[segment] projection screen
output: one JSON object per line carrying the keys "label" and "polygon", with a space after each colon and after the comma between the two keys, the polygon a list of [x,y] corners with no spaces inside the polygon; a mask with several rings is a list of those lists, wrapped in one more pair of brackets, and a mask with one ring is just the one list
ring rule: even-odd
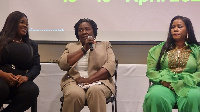
{"label": "projection screen", "polygon": [[114,41],[165,41],[167,37],[168,30],[170,21],[174,16],[179,15],[188,17],[192,21],[195,32],[198,42],[200,41],[200,13],[199,15],[200,7],[200,0],[0,0],[0,11],[1,15],[0,20],[0,28],[2,28],[7,17],[11,12],[16,11],[20,11],[24,13],[28,16],[29,24],[29,28],[30,38],[34,40],[51,41],[78,41],[75,37],[74,30],[74,26],[77,21],[82,18],[88,18],[94,20],[97,24],[99,29],[98,31],[97,40]]}

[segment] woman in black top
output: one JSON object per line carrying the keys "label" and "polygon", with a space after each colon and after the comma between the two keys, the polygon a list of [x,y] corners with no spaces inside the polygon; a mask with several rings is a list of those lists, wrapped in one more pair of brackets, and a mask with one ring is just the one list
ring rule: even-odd
{"label": "woman in black top", "polygon": [[5,100],[11,99],[13,101],[1,112],[22,112],[28,109],[32,104],[39,94],[39,90],[38,86],[32,81],[39,75],[41,69],[40,62],[40,56],[38,52],[38,46],[35,42],[30,39],[29,40],[28,25],[28,20],[26,15],[25,14],[18,11],[17,11],[10,13],[7,18],[3,28],[0,35],[0,106],[2,105]]}

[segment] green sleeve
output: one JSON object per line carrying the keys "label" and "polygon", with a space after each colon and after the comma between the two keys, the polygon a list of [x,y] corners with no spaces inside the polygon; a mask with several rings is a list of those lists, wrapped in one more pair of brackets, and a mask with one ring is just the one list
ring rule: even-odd
{"label": "green sleeve", "polygon": [[194,46],[191,46],[191,48],[193,52],[194,56],[196,60],[197,68],[195,69],[197,69],[195,73],[191,74],[194,78],[197,84],[200,85],[200,46],[196,45],[192,45]]}
{"label": "green sleeve", "polygon": [[146,74],[147,76],[150,80],[151,81],[155,84],[155,83],[159,83],[161,75],[160,77],[160,75],[159,71],[156,70],[156,66],[158,61],[161,50],[165,42],[160,43],[159,45],[155,46],[149,50],[148,56],[147,59],[147,70]]}

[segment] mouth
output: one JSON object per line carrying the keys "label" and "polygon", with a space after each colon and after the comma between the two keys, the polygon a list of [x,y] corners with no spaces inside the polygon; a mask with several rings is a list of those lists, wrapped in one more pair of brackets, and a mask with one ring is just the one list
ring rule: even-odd
{"label": "mouth", "polygon": [[82,37],[84,40],[88,38],[88,35],[82,35]]}
{"label": "mouth", "polygon": [[27,33],[27,29],[26,28],[22,28],[21,30],[23,33]]}
{"label": "mouth", "polygon": [[181,34],[175,33],[171,35],[175,36],[179,36]]}

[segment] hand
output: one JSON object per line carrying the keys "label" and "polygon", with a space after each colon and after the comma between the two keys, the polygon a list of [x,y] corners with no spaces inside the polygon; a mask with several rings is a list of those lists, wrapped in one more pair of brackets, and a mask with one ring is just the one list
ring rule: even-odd
{"label": "hand", "polygon": [[91,83],[89,79],[90,78],[79,77],[74,80],[78,83],[76,84],[80,84],[84,83],[86,86],[86,84],[90,84]]}
{"label": "hand", "polygon": [[2,77],[6,82],[9,82],[7,83],[11,86],[14,86],[18,83],[16,78],[15,75],[14,75],[11,73],[9,73],[3,72]]}
{"label": "hand", "polygon": [[170,90],[174,90],[171,85],[171,82],[161,81],[161,84],[166,87],[170,89]]}
{"label": "hand", "polygon": [[86,51],[88,51],[90,48],[91,44],[95,43],[94,42],[94,38],[92,37],[90,37],[85,40],[85,45],[83,46]]}
{"label": "hand", "polygon": [[20,75],[17,75],[16,78],[18,82],[17,87],[18,87],[23,83],[28,81],[28,77]]}

